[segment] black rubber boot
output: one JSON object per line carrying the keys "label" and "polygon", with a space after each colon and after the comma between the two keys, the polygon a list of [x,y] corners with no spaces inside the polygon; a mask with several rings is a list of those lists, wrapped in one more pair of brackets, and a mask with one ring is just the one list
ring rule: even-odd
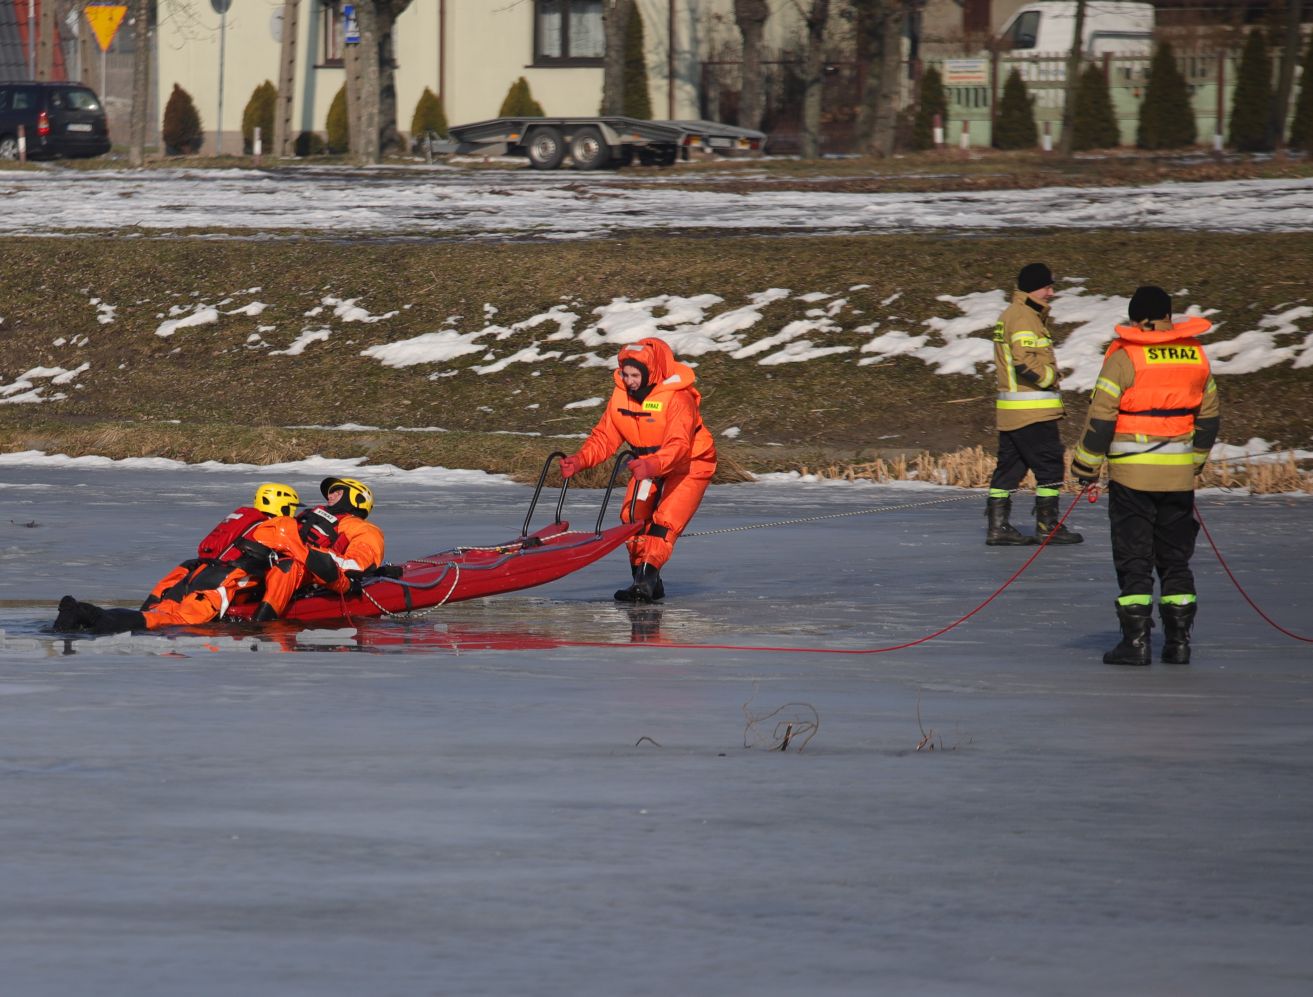
{"label": "black rubber boot", "polygon": [[634,583],[629,587],[615,592],[613,597],[619,602],[649,603],[661,600],[664,596],[664,586],[657,568],[647,563],[642,563],[634,567]]}
{"label": "black rubber boot", "polygon": [[92,631],[97,634],[110,634],[135,630],[146,630],[146,621],[144,616],[140,611],[136,610],[117,608],[102,610],[97,607],[90,607],[97,610],[100,615],[91,626]]}
{"label": "black rubber boot", "polygon": [[1160,603],[1159,611],[1164,630],[1165,641],[1160,660],[1165,663],[1176,664],[1190,664],[1190,648],[1191,632],[1197,609],[1197,603],[1181,604]]}
{"label": "black rubber boot", "polygon": [[1060,517],[1058,507],[1060,497],[1056,496],[1037,496],[1035,503],[1036,527],[1036,543],[1042,542],[1052,532],[1052,536],[1048,541],[1049,545],[1061,545],[1078,544],[1083,542],[1083,536],[1068,529],[1059,523]]}
{"label": "black rubber boot", "polygon": [[1011,501],[1010,497],[990,497],[987,501],[986,515],[988,519],[986,544],[992,546],[1017,546],[1034,544],[1034,539],[1021,533],[1010,524]]}
{"label": "black rubber boot", "polygon": [[278,619],[278,613],[273,606],[266,602],[261,602],[252,616],[252,622],[265,622]]}
{"label": "black rubber boot", "polygon": [[1151,662],[1150,631],[1152,627],[1152,607],[1148,605],[1124,605],[1117,602],[1116,609],[1123,636],[1121,642],[1114,648],[1103,655],[1103,663],[1113,665],[1148,666]]}

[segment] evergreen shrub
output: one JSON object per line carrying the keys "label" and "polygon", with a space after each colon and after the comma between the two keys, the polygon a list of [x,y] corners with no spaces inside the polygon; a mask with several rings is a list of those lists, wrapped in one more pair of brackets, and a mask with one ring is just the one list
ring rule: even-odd
{"label": "evergreen shrub", "polygon": [[1118,147],[1121,143],[1119,126],[1113,108],[1106,77],[1098,65],[1088,64],[1081,75],[1077,87],[1073,120],[1072,148],[1076,150],[1107,149]]}
{"label": "evergreen shrub", "polygon": [[348,152],[350,147],[349,121],[347,111],[346,84],[342,85],[330,105],[326,120],[326,146],[328,153],[341,154]]}
{"label": "evergreen shrub", "polygon": [[271,81],[267,80],[255,88],[243,112],[242,122],[243,148],[245,153],[250,154],[254,151],[254,129],[258,126],[261,130],[262,145],[266,150],[271,148],[273,143],[274,120],[277,100],[277,89]]}
{"label": "evergreen shrub", "polygon": [[498,117],[544,117],[545,113],[541,105],[533,98],[527,79],[522,76],[511,85],[498,113]]}
{"label": "evergreen shrub", "polygon": [[1234,150],[1246,152],[1269,151],[1272,147],[1268,124],[1272,97],[1271,66],[1265,31],[1255,30],[1249,33],[1242,56],[1232,103],[1228,143]]}
{"label": "evergreen shrub", "polygon": [[1290,125],[1288,144],[1291,148],[1313,152],[1313,36],[1311,36],[1302,63],[1301,85],[1295,106],[1293,119]]}
{"label": "evergreen shrub", "polygon": [[937,68],[929,67],[924,72],[919,84],[917,106],[913,123],[912,142],[912,149],[923,150],[932,148],[934,144],[933,126],[935,116],[939,115],[941,125],[947,135],[948,121],[948,109],[946,96],[942,83],[942,76]]}
{"label": "evergreen shrub", "polygon": [[197,153],[203,144],[203,129],[200,117],[193,100],[187,92],[175,83],[165,107],[161,131],[161,135],[167,155],[185,155]]}
{"label": "evergreen shrub", "polygon": [[1170,44],[1165,42],[1156,49],[1151,65],[1144,99],[1141,105],[1137,133],[1137,146],[1144,149],[1168,149],[1194,145],[1197,140],[1197,127],[1186,81],[1178,66]]}
{"label": "evergreen shrub", "polygon": [[411,123],[411,136],[413,141],[419,141],[430,132],[441,137],[446,137],[448,133],[448,125],[442,99],[430,89],[426,87],[416,103]]}
{"label": "evergreen shrub", "polygon": [[1037,145],[1038,133],[1033,110],[1033,101],[1018,70],[1014,67],[1006,79],[995,125],[993,143],[996,148],[1003,150],[1032,149]]}
{"label": "evergreen shrub", "polygon": [[624,88],[623,111],[625,116],[646,120],[652,118],[652,109],[650,97],[645,45],[643,20],[639,6],[634,4],[627,19],[624,49]]}

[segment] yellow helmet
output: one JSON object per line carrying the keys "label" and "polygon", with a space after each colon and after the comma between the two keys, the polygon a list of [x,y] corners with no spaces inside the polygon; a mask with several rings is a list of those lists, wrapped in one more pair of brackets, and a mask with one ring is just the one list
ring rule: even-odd
{"label": "yellow helmet", "polygon": [[295,514],[295,508],[300,505],[299,493],[289,485],[271,482],[261,484],[256,490],[253,504],[256,509],[274,516],[291,516]]}
{"label": "yellow helmet", "polygon": [[322,480],[320,487],[321,494],[327,499],[331,491],[341,488],[345,493],[345,501],[347,506],[362,518],[366,518],[372,510],[374,503],[374,495],[370,488],[356,479],[337,477],[329,477]]}

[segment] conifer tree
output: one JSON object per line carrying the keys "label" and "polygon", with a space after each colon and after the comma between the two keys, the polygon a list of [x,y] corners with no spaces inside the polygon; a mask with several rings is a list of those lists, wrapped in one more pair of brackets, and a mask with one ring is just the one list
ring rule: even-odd
{"label": "conifer tree", "polygon": [[1167,149],[1193,145],[1197,140],[1197,127],[1186,81],[1178,66],[1169,42],[1163,42],[1153,56],[1144,98],[1141,104],[1136,146],[1146,149]]}
{"label": "conifer tree", "polygon": [[543,108],[532,96],[529,84],[526,78],[522,76],[511,85],[498,113],[498,117],[540,117],[545,116]]}
{"label": "conifer tree", "polygon": [[624,81],[623,112],[625,116],[646,120],[653,118],[649,89],[642,10],[635,3],[627,20],[624,50]]}
{"label": "conifer tree", "polygon": [[1033,148],[1037,144],[1038,132],[1033,111],[1033,101],[1018,70],[1014,67],[1006,79],[995,125],[993,145],[998,149],[1009,150]]}
{"label": "conifer tree", "polygon": [[193,154],[200,149],[203,139],[203,130],[199,114],[189,93],[175,83],[165,107],[160,135],[169,155]]}
{"label": "conifer tree", "polygon": [[448,133],[448,124],[442,99],[426,86],[414,109],[411,125],[411,138],[417,141],[429,133],[445,137]]}
{"label": "conifer tree", "polygon": [[257,126],[261,129],[262,143],[265,148],[271,148],[273,141],[274,115],[277,98],[277,89],[271,81],[267,80],[255,88],[243,112],[242,123],[243,145],[244,150],[248,155],[254,151],[254,130]]}
{"label": "conifer tree", "polygon": [[1115,148],[1121,144],[1119,127],[1113,108],[1106,78],[1101,68],[1093,64],[1088,64],[1082,73],[1078,83],[1073,124],[1073,149],[1078,150]]}
{"label": "conifer tree", "polygon": [[1311,36],[1302,64],[1301,85],[1290,127],[1288,142],[1290,149],[1313,150],[1313,36]]}
{"label": "conifer tree", "polygon": [[948,123],[947,100],[942,83],[942,76],[937,68],[931,66],[925,70],[920,81],[916,114],[913,123],[912,148],[919,150],[932,149],[934,142],[933,129],[935,115],[939,115],[941,124],[946,133]]}
{"label": "conifer tree", "polygon": [[342,85],[330,105],[326,121],[326,143],[328,152],[341,155],[350,149],[350,137],[347,107],[346,84]]}
{"label": "conifer tree", "polygon": [[1268,120],[1271,102],[1271,61],[1268,53],[1265,32],[1256,30],[1249,32],[1242,56],[1233,97],[1228,143],[1234,149],[1245,152],[1266,151],[1271,149],[1268,133]]}

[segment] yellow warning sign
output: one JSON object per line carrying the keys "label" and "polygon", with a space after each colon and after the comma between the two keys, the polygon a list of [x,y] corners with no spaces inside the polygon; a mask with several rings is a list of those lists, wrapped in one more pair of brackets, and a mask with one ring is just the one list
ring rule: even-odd
{"label": "yellow warning sign", "polygon": [[123,5],[88,5],[85,9],[85,14],[103,53],[107,51],[126,14],[127,7]]}

